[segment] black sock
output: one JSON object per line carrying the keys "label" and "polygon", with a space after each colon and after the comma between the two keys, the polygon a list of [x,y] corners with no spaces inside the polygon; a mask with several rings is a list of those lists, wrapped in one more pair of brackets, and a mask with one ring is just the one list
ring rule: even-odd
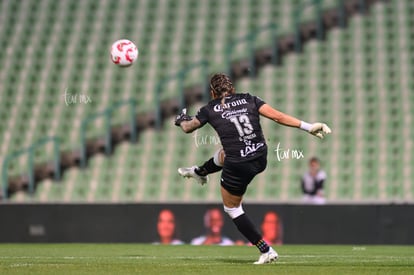
{"label": "black sock", "polygon": [[222,167],[216,165],[213,158],[212,158],[207,161],[201,166],[196,169],[195,168],[195,173],[200,176],[205,176],[219,171],[222,170]]}
{"label": "black sock", "polygon": [[266,242],[262,239],[262,237],[258,232],[253,224],[246,214],[242,214],[242,215],[234,219],[233,220],[239,231],[253,244],[259,249],[261,253],[265,253],[269,251],[269,247]]}

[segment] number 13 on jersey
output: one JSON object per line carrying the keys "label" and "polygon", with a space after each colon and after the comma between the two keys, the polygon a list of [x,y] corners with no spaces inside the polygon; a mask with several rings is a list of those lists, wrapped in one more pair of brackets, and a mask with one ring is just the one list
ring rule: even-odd
{"label": "number 13 on jersey", "polygon": [[238,132],[240,137],[242,137],[246,135],[250,135],[254,130],[252,125],[247,115],[239,115],[241,116],[232,117],[229,119],[235,126]]}

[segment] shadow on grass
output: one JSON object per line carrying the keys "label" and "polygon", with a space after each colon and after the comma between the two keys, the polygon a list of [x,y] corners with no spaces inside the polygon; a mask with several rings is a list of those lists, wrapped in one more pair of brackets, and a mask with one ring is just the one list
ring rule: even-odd
{"label": "shadow on grass", "polygon": [[[220,262],[230,264],[242,264],[251,263],[255,260],[239,259],[233,258],[233,259],[218,257],[208,257],[208,259],[204,259],[204,261],[213,262]],[[188,262],[200,262],[201,259],[192,257],[183,257],[185,258],[181,258],[180,260]]]}
{"label": "shadow on grass", "polygon": [[225,263],[230,264],[251,264],[255,261],[253,260],[237,259],[227,259],[217,258],[216,261]]}

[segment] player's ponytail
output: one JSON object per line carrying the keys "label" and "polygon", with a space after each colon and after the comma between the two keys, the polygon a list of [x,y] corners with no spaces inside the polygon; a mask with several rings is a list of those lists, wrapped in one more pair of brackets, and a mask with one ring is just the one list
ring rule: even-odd
{"label": "player's ponytail", "polygon": [[227,108],[225,104],[225,100],[227,95],[227,93],[226,93],[222,95],[221,102],[222,109],[223,109]]}
{"label": "player's ponytail", "polygon": [[214,74],[210,81],[210,87],[213,92],[215,98],[221,98],[221,105],[223,109],[226,108],[225,101],[225,97],[235,93],[235,88],[234,90],[233,84],[228,76],[222,73]]}

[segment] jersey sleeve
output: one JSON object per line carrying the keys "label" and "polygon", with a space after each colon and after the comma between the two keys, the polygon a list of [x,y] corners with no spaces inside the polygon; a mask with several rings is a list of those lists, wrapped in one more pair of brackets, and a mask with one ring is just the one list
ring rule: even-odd
{"label": "jersey sleeve", "polygon": [[205,106],[201,108],[198,112],[195,117],[200,121],[202,127],[204,125],[208,122],[208,111],[206,106]]}
{"label": "jersey sleeve", "polygon": [[253,96],[253,99],[255,104],[258,110],[262,105],[266,104],[265,101],[263,101],[260,97],[256,96]]}

